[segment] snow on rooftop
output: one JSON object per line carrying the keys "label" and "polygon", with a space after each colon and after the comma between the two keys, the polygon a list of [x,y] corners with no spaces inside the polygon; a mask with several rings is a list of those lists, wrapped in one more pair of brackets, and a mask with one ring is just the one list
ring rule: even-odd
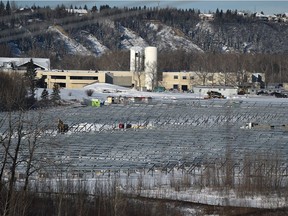
{"label": "snow on rooftop", "polygon": [[137,97],[151,97],[155,99],[166,99],[164,100],[171,99],[176,99],[191,98],[195,98],[199,97],[199,95],[188,93],[183,93],[163,92],[153,92],[139,91],[133,88],[128,88],[106,83],[96,83],[94,84],[88,85],[84,87],[85,91],[88,89],[90,89],[94,90],[93,96],[96,97],[101,98],[109,96],[116,96]]}
{"label": "snow on rooftop", "polygon": [[1,66],[5,63],[9,63],[13,62],[17,65],[15,66],[20,66],[25,64],[27,63],[32,59],[34,64],[35,64],[45,69],[46,70],[50,70],[50,59],[46,58],[16,58],[4,57],[0,57],[0,66]]}
{"label": "snow on rooftop", "polygon": [[134,46],[129,49],[135,51],[139,52],[143,51],[143,47],[138,46]]}
{"label": "snow on rooftop", "polygon": [[67,12],[70,13],[84,14],[88,14],[88,11],[85,9],[66,9]]}
{"label": "snow on rooftop", "polygon": [[93,83],[95,84],[91,84],[84,87],[84,89],[92,89],[96,91],[97,92],[103,92],[103,90],[110,90],[111,92],[115,92],[119,91],[124,92],[132,91],[131,89],[124,87],[120,86],[107,83]]}

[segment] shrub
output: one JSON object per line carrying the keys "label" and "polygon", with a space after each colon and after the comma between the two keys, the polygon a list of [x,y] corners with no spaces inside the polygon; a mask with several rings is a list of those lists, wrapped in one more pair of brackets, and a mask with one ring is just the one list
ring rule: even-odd
{"label": "shrub", "polygon": [[94,92],[94,90],[93,89],[89,89],[85,91],[85,92],[87,96],[92,96]]}

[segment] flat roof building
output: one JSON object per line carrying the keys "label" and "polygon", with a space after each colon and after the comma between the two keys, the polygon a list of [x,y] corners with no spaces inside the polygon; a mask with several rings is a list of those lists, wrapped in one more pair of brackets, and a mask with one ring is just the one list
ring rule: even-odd
{"label": "flat roof building", "polygon": [[60,87],[69,89],[82,88],[87,85],[97,82],[102,83],[107,83],[124,86],[129,87],[132,85],[132,74],[128,71],[104,71],[82,70],[57,70],[47,71],[37,70],[37,77],[40,78],[43,76],[47,85],[47,89],[48,88],[52,89],[55,83],[59,85]]}

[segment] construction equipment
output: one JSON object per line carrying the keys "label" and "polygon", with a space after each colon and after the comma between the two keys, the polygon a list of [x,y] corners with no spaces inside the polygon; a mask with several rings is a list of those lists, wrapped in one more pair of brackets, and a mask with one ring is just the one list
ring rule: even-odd
{"label": "construction equipment", "polygon": [[225,97],[220,93],[216,91],[209,91],[207,92],[208,96],[207,99],[217,98],[221,99],[225,99]]}

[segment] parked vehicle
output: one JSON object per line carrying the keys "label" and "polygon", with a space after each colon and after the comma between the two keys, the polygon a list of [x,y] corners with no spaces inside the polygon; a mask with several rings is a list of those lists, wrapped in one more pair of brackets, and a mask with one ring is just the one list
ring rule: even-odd
{"label": "parked vehicle", "polygon": [[208,94],[208,98],[207,99],[217,98],[221,99],[225,99],[225,97],[220,93],[216,91],[208,91],[207,94]]}

